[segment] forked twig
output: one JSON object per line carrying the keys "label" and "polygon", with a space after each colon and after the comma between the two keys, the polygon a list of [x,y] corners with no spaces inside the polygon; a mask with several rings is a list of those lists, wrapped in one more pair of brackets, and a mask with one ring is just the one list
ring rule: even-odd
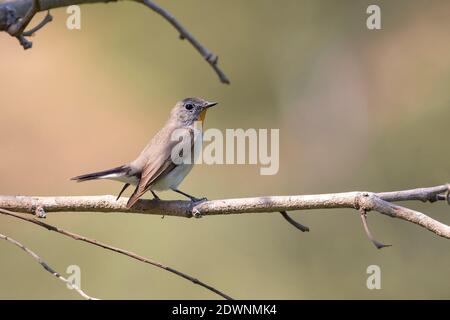
{"label": "forked twig", "polygon": [[22,32],[22,35],[26,37],[30,37],[31,36],[42,28],[47,24],[53,20],[53,18],[50,12],[50,10],[48,10],[46,15],[40,23],[34,27],[27,31]]}
{"label": "forked twig", "polygon": [[10,35],[17,37],[23,34],[23,32],[28,25],[36,14],[40,11],[40,7],[39,0],[33,0],[31,6],[27,12],[24,17],[18,19],[13,24],[9,26],[7,30]]}
{"label": "forked twig", "polygon": [[40,5],[39,0],[33,0],[32,5],[27,12],[24,17],[18,19],[13,24],[9,26],[7,30],[10,35],[16,37],[19,41],[19,42],[25,50],[32,47],[32,42],[25,38],[28,33],[24,33],[25,28],[27,27],[33,18],[40,10]]}

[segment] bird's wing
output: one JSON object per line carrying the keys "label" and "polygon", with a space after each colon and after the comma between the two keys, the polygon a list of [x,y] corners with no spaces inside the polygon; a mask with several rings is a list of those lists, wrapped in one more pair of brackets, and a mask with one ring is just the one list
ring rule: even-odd
{"label": "bird's wing", "polygon": [[160,147],[150,148],[146,151],[149,155],[148,161],[144,165],[139,183],[129,200],[127,204],[127,208],[132,207],[143,194],[148,191],[153,182],[160,177],[163,177],[175,168],[178,165],[172,161],[172,151],[175,146],[182,149],[184,143],[189,143],[188,147],[192,150],[194,143],[194,134],[192,129],[186,128],[186,132],[190,137],[190,139],[183,139],[182,142],[169,140],[165,142],[165,147]]}

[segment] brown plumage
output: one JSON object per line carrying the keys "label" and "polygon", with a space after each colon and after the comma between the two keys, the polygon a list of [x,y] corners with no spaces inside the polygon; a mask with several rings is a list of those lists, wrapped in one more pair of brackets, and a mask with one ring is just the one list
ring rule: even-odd
{"label": "brown plumage", "polygon": [[[183,157],[182,150],[189,150],[193,153],[194,145],[198,130],[195,126],[195,121],[203,121],[207,109],[217,104],[198,98],[188,98],[178,102],[172,110],[169,118],[163,127],[152,139],[137,158],[128,164],[109,170],[102,171],[72,178],[78,182],[96,179],[109,179],[123,182],[127,184],[137,185],[127,204],[128,208],[133,206],[144,193],[150,190],[155,195],[154,191],[167,190],[172,190],[188,197],[193,201],[200,200],[181,191],[176,188],[190,171],[194,163],[191,156],[191,163],[181,162],[178,161]],[[125,185],[120,194],[126,189],[127,185]],[[172,154],[174,151],[181,150],[180,152]],[[173,159],[177,156],[181,156],[181,158]]]}

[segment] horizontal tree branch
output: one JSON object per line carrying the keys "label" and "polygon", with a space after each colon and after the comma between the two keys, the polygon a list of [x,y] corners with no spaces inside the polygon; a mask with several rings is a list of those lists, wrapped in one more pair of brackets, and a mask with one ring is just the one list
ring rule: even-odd
{"label": "horizontal tree branch", "polygon": [[[449,184],[439,186],[391,192],[374,193],[370,192],[351,192],[311,195],[273,196],[233,199],[216,200],[197,203],[182,201],[140,200],[130,209],[126,208],[127,199],[116,200],[114,196],[39,197],[19,196],[0,196],[0,214],[23,220],[74,239],[88,243],[132,258],[168,271],[203,287],[227,299],[233,299],[215,288],[179,271],[126,250],[108,245],[97,240],[88,238],[44,222],[40,219],[17,213],[18,212],[33,214],[41,218],[45,217],[47,212],[121,212],[166,215],[182,217],[199,217],[211,215],[218,215],[267,212],[280,212],[285,219],[301,231],[309,231],[309,228],[300,224],[288,216],[287,210],[350,208],[358,210],[367,236],[378,249],[390,246],[382,243],[374,239],[369,229],[366,218],[367,211],[375,211],[393,217],[399,218],[416,224],[440,236],[450,239],[450,227],[420,212],[390,203],[396,201],[414,201],[433,202],[445,199],[450,205],[450,188]],[[0,234],[0,238],[10,241],[23,249],[37,260],[43,262],[38,256],[18,242]],[[41,263],[46,269],[64,281],[59,274],[52,269],[46,268],[47,264]]]}
{"label": "horizontal tree branch", "polygon": [[[53,9],[75,5],[98,3],[118,2],[115,0],[0,0],[0,31],[6,31],[12,36],[17,37],[22,45],[26,49],[31,48],[32,43],[25,38],[42,27],[51,20],[50,14],[36,27],[26,33],[24,30],[37,12],[48,11]],[[209,50],[196,39],[172,14],[151,0],[130,0],[144,5],[161,16],[166,20],[179,32],[179,36],[182,40],[186,39],[199,53],[203,58],[212,68],[216,73],[222,83],[229,84],[230,81],[223,71],[218,67],[218,56]]]}
{"label": "horizontal tree branch", "polygon": [[180,201],[140,200],[130,209],[126,209],[127,198],[122,198],[116,201],[115,197],[110,195],[100,196],[37,197],[23,196],[0,196],[0,208],[26,213],[36,214],[40,210],[47,212],[123,212],[184,217],[188,218],[217,215],[269,212],[282,212],[292,210],[347,208],[369,211],[376,211],[380,213],[414,223],[440,236],[450,239],[450,227],[422,213],[391,203],[397,201],[426,201],[433,202],[448,199],[450,190],[449,183],[433,187],[380,193],[354,191],[352,192],[310,195],[272,196],[205,201],[200,203],[193,203],[189,201]]}

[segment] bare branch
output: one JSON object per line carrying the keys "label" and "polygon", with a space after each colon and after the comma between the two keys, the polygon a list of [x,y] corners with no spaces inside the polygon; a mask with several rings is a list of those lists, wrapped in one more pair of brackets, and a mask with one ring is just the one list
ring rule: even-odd
{"label": "bare branch", "polygon": [[[112,2],[116,0],[0,0],[0,31],[6,31],[11,35],[18,38],[22,46],[26,49],[31,48],[32,44],[25,37],[37,31],[51,21],[51,16],[48,14],[38,26],[27,32],[23,32],[37,12],[46,11],[57,8],[64,7],[71,5],[77,5],[93,3],[103,3]],[[222,83],[229,84],[230,82],[228,78],[218,65],[218,56],[210,51],[197,40],[171,13],[150,0],[130,0],[144,5],[161,16],[171,24],[180,33],[180,39],[186,39],[200,54],[216,73]]]}
{"label": "bare branch", "polygon": [[184,40],[185,39],[189,41],[202,56],[211,66],[217,74],[219,78],[222,83],[229,84],[230,82],[228,78],[218,66],[218,56],[210,51],[205,47],[185,28],[178,22],[176,18],[167,11],[153,2],[149,0],[135,0],[138,1],[142,1],[142,3],[156,12],[166,19],[180,34],[180,39]]}
{"label": "bare branch", "polygon": [[47,271],[60,280],[65,283],[71,288],[73,289],[78,293],[84,298],[88,300],[99,300],[96,298],[94,298],[88,295],[82,290],[77,286],[54,270],[54,269],[39,256],[33,251],[26,247],[21,243],[14,239],[10,237],[0,234],[0,238],[9,242],[15,245],[23,250],[33,258]]}
{"label": "bare branch", "polygon": [[386,215],[404,220],[418,225],[442,237],[450,239],[450,226],[444,224],[420,212],[404,207],[392,204],[380,198],[374,197],[370,200],[372,209],[373,210]]}
{"label": "bare branch", "polygon": [[417,189],[398,191],[377,193],[377,196],[382,199],[389,202],[417,200],[424,202],[434,202],[440,200],[445,200],[441,196],[450,190],[450,184],[433,187],[423,188],[415,188]]}
{"label": "bare branch", "polygon": [[100,241],[83,236],[60,228],[46,223],[42,221],[13,212],[4,209],[0,209],[0,213],[12,217],[27,221],[51,231],[53,231],[76,240],[82,241],[94,245],[129,257],[134,259],[154,266],[167,271],[192,282],[209,290],[219,295],[228,300],[232,300],[232,298],[219,290],[203,282],[198,279],[177,270],[173,268],[139,255],[133,252],[109,245]]}
{"label": "bare branch", "polygon": [[206,201],[199,203],[193,203],[189,201],[176,201],[140,200],[130,209],[126,209],[127,198],[122,198],[117,201],[115,196],[36,197],[18,196],[0,196],[0,208],[10,209],[14,211],[34,214],[39,207],[48,212],[123,212],[184,217],[188,218],[204,216],[267,212],[276,212],[294,210],[344,208],[361,209],[368,211],[376,211],[383,214],[417,224],[438,235],[450,239],[450,227],[422,213],[390,203],[392,201],[409,201],[418,200],[423,201],[427,200],[431,201],[446,200],[445,194],[450,189],[448,184],[433,187],[382,193],[360,192],[349,192],[329,194],[281,196],[273,196]]}

